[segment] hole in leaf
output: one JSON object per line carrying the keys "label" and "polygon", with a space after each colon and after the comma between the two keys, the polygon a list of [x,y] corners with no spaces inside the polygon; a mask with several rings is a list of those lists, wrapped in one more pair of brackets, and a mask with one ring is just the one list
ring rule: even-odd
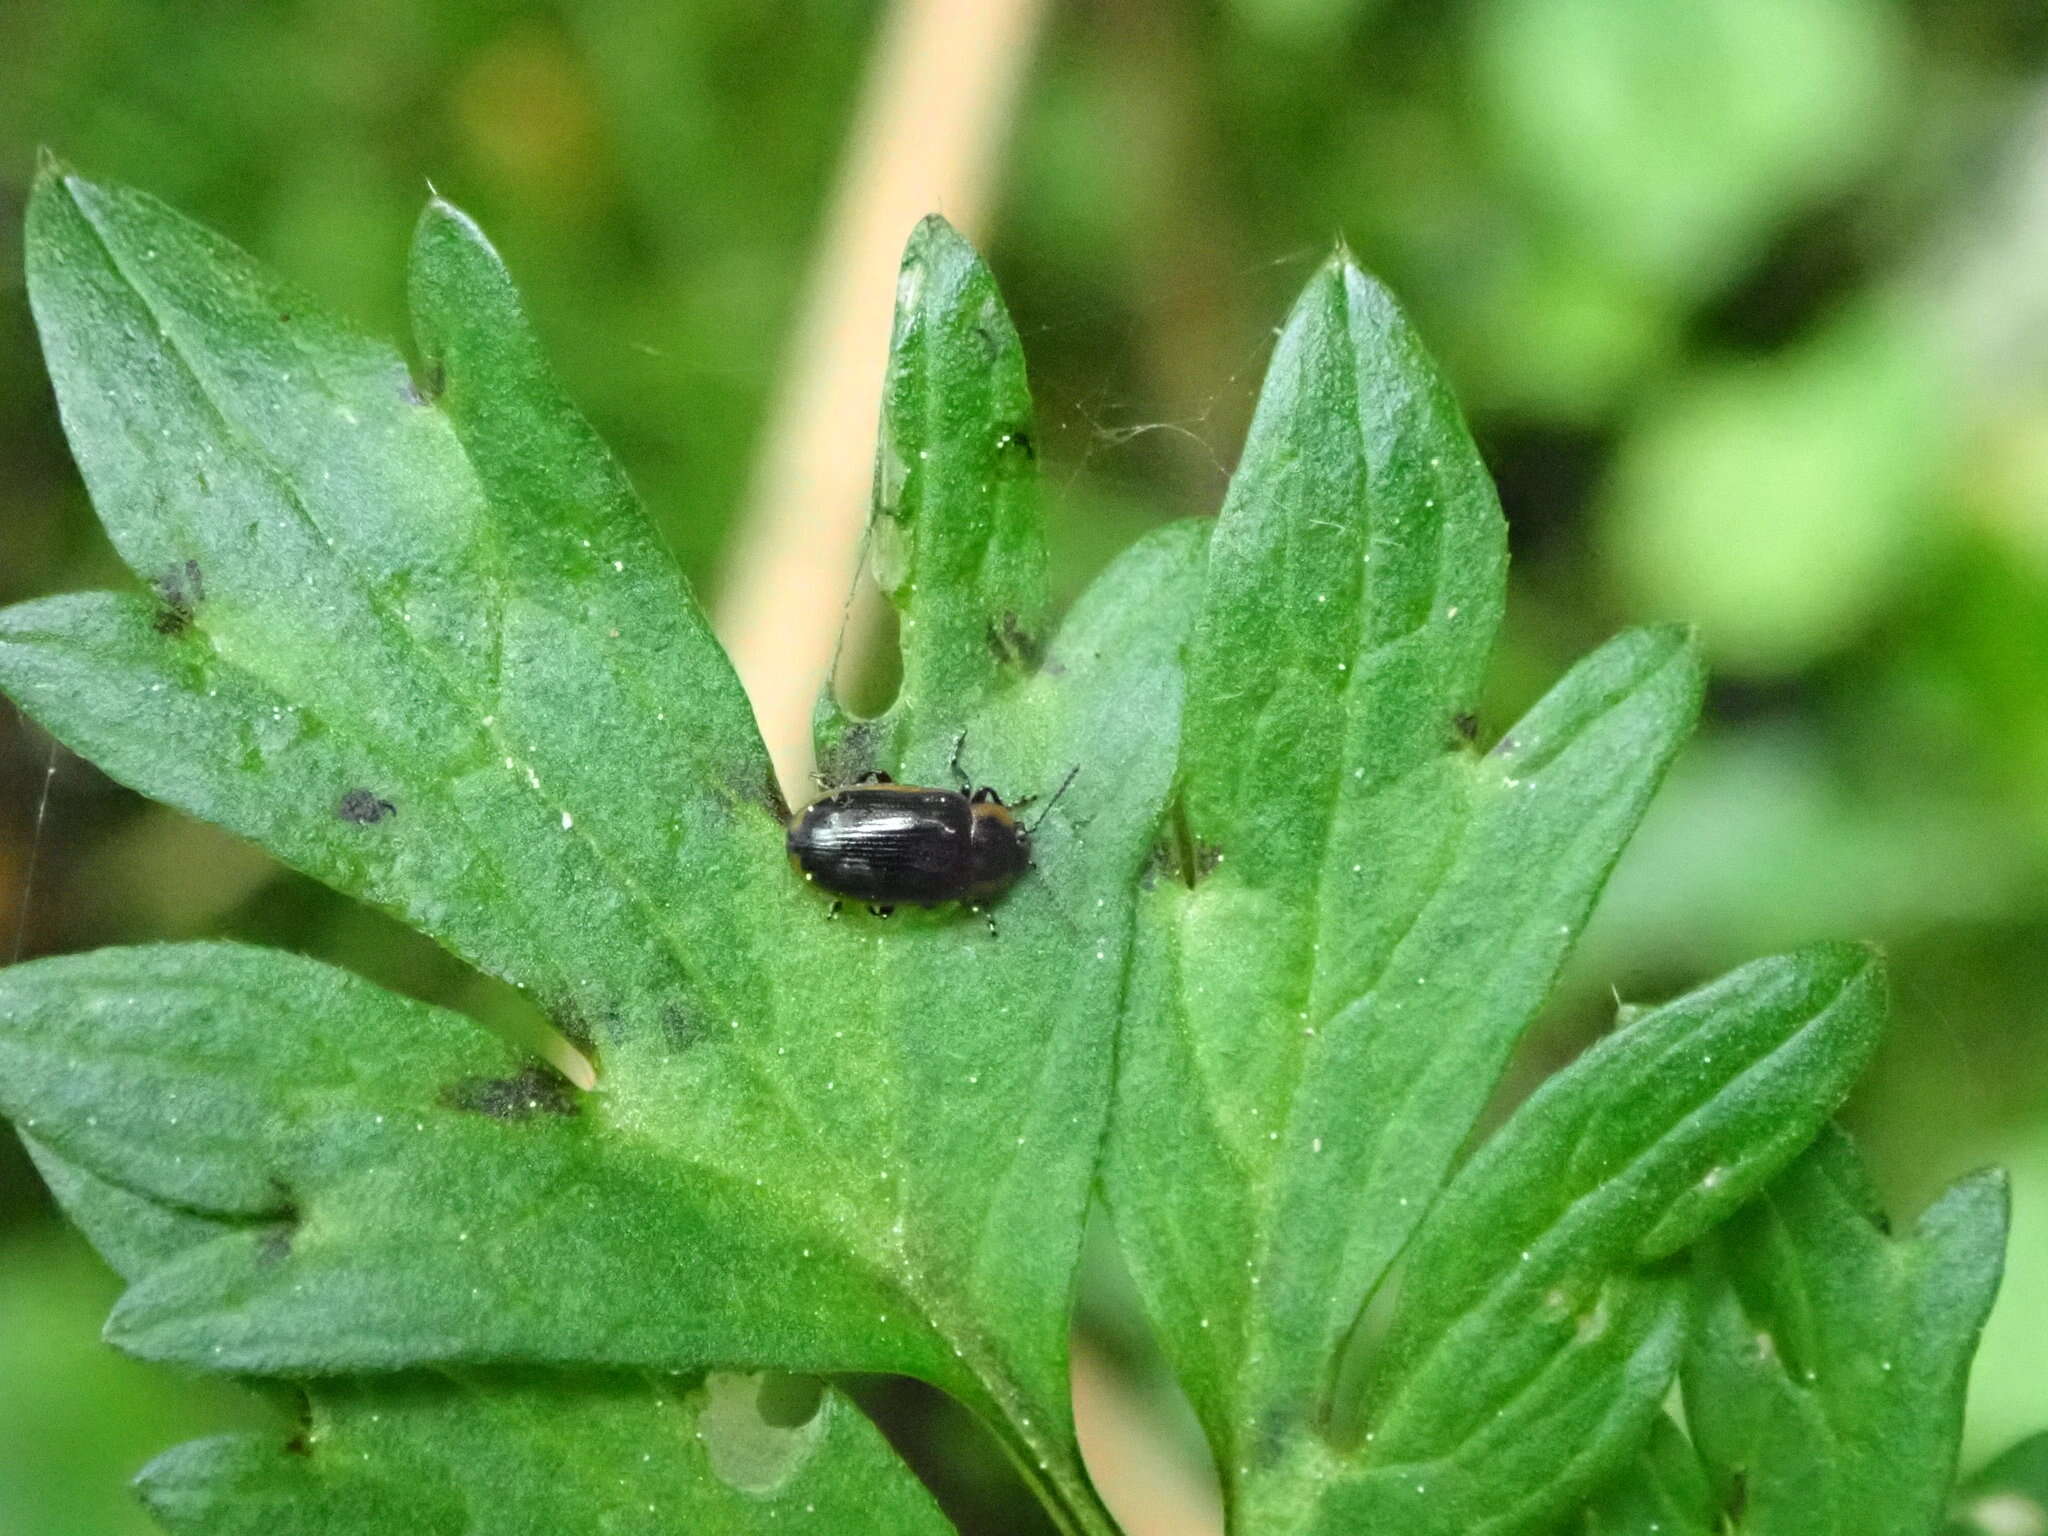
{"label": "hole in leaf", "polygon": [[820,1377],[802,1374],[768,1373],[761,1376],[757,1400],[757,1408],[763,1421],[773,1427],[787,1429],[801,1428],[816,1417],[822,1405],[825,1385]]}
{"label": "hole in leaf", "polygon": [[834,697],[844,711],[856,720],[872,720],[884,714],[895,700],[902,681],[901,632],[897,610],[872,581],[859,580],[849,601],[832,679]]}
{"label": "hole in leaf", "polygon": [[825,1432],[829,1415],[815,1411],[822,1399],[822,1386],[813,1380],[812,1415],[793,1426],[772,1421],[768,1410],[785,1416],[796,1408],[801,1393],[786,1385],[794,1378],[710,1371],[704,1379],[704,1401],[697,1420],[697,1432],[706,1449],[714,1474],[730,1486],[749,1493],[768,1494],[785,1484],[808,1459]]}

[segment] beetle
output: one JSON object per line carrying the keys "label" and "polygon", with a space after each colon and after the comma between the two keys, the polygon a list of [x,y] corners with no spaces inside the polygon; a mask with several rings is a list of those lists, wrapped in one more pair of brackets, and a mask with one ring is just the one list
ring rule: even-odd
{"label": "beetle", "polygon": [[[979,907],[1003,895],[1031,866],[1031,838],[1045,813],[1027,830],[1014,817],[1030,800],[1007,806],[991,787],[948,789],[898,784],[885,773],[870,772],[850,786],[833,789],[803,808],[789,823],[786,842],[791,861],[807,881],[838,897],[864,901],[877,916],[889,917],[897,904],[935,905],[953,900]],[[1048,813],[1079,770],[1075,768],[1045,808]]]}

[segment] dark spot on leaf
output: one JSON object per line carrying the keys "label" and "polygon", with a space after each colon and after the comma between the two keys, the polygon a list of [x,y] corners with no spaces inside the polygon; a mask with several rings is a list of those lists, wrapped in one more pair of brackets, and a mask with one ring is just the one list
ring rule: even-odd
{"label": "dark spot on leaf", "polygon": [[1003,348],[1002,339],[993,326],[984,321],[976,323],[975,334],[989,359],[992,363],[1001,355]]}
{"label": "dark spot on leaf", "polygon": [[772,761],[764,761],[761,766],[761,777],[753,798],[779,821],[787,821],[790,816],[790,809],[785,799]]}
{"label": "dark spot on leaf", "polygon": [[312,1453],[314,1418],[310,1396],[302,1389],[293,1391],[294,1402],[293,1407],[294,1433],[284,1443],[284,1449],[288,1454],[306,1456]]}
{"label": "dark spot on leaf", "polygon": [[258,1240],[257,1256],[260,1263],[269,1264],[280,1263],[290,1256],[297,1226],[296,1212],[286,1219],[269,1225],[261,1230]]}
{"label": "dark spot on leaf", "polygon": [[571,1085],[545,1067],[535,1062],[513,1076],[500,1078],[483,1077],[465,1078],[445,1088],[440,1101],[447,1107],[504,1120],[524,1120],[539,1114],[574,1116],[581,1110]]}
{"label": "dark spot on leaf", "polygon": [[660,1009],[660,1022],[664,1038],[673,1049],[680,1051],[689,1049],[706,1041],[719,1038],[716,1032],[707,1029],[702,1018],[676,1002],[665,1002]]}
{"label": "dark spot on leaf", "polygon": [[1035,463],[1037,456],[1035,441],[1030,432],[1020,425],[1003,432],[997,439],[996,444],[1001,467],[1011,473],[1021,472]]}
{"label": "dark spot on leaf", "polygon": [[394,803],[378,796],[366,787],[349,790],[341,799],[336,810],[337,816],[346,822],[361,825],[374,824],[396,814],[397,809]]}
{"label": "dark spot on leaf", "polygon": [[399,389],[402,398],[412,405],[429,406],[437,402],[445,389],[446,382],[444,365],[438,358],[428,362],[418,375],[401,368]]}
{"label": "dark spot on leaf", "polygon": [[1453,718],[1452,725],[1457,736],[1465,743],[1470,743],[1476,740],[1479,728],[1479,720],[1476,712],[1460,712]]}
{"label": "dark spot on leaf", "polygon": [[279,321],[283,323],[289,323],[292,319],[292,315],[288,312],[281,312],[278,316]]}
{"label": "dark spot on leaf", "polygon": [[1222,852],[1196,839],[1189,823],[1184,801],[1176,797],[1170,808],[1160,851],[1164,864],[1180,882],[1193,889],[1221,861]]}
{"label": "dark spot on leaf", "polygon": [[1258,1419],[1255,1437],[1248,1451],[1252,1459],[1260,1467],[1274,1467],[1284,1460],[1292,1444],[1295,1418],[1291,1408],[1274,1407],[1266,1410]]}
{"label": "dark spot on leaf", "polygon": [[1748,1501],[1747,1473],[1738,1469],[1730,1478],[1724,1508],[1731,1525],[1739,1525],[1745,1515]]}
{"label": "dark spot on leaf", "polygon": [[152,623],[158,633],[173,636],[183,634],[190,627],[195,611],[204,598],[204,585],[201,569],[196,560],[189,559],[170,568],[150,583],[164,606]]}
{"label": "dark spot on leaf", "polygon": [[880,734],[877,721],[852,721],[821,757],[819,773],[831,785],[846,785],[856,783],[862,774],[872,771],[876,766],[880,748]]}
{"label": "dark spot on leaf", "polygon": [[999,663],[1028,670],[1036,666],[1042,654],[1042,643],[1025,628],[1015,612],[1005,612],[999,619],[991,619],[987,631],[987,643]]}

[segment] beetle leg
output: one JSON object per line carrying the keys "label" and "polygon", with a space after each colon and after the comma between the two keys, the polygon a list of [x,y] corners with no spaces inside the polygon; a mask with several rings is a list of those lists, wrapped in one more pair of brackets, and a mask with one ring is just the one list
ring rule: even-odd
{"label": "beetle leg", "polygon": [[970,904],[972,910],[978,911],[986,923],[989,935],[993,939],[999,936],[991,907],[983,904]]}
{"label": "beetle leg", "polygon": [[974,798],[970,790],[970,781],[961,761],[962,750],[967,732],[964,729],[957,734],[952,750],[949,763],[954,782],[961,786],[961,793]]}
{"label": "beetle leg", "polygon": [[843,905],[842,900],[834,899],[831,903],[827,915],[828,920],[838,919]]}
{"label": "beetle leg", "polygon": [[887,918],[893,915],[895,909],[894,905],[880,905],[870,903],[867,910],[873,915],[879,918]]}
{"label": "beetle leg", "polygon": [[879,770],[868,770],[857,776],[855,784],[891,784],[895,782],[889,773]]}

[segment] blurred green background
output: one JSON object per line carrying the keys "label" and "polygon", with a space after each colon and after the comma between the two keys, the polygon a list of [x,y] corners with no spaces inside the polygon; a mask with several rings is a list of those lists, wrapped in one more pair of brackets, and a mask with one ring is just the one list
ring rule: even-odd
{"label": "blurred green background", "polygon": [[[1975,1374],[1970,1459],[2048,1423],[2048,8],[2023,0],[1072,0],[1053,6],[1018,104],[987,244],[1032,360],[1063,593],[1148,525],[1216,506],[1284,306],[1337,234],[1408,303],[1460,392],[1501,485],[1515,554],[1513,602],[1485,728],[1496,732],[1573,658],[1626,622],[1683,617],[1701,625],[1716,671],[1708,718],[1623,866],[1526,1071],[1562,1060],[1624,999],[1655,999],[1752,955],[1831,935],[1883,940],[1898,978],[1895,1028],[1850,1115],[1902,1217],[1972,1165],[2009,1165],[2017,1198],[2009,1277]],[[713,594],[882,7],[828,0],[175,3],[169,0],[4,0],[0,30],[0,601],[122,581],[68,464],[21,290],[19,218],[38,143],[209,221],[366,326],[399,335],[402,253],[428,179],[479,217],[510,260],[575,396],[622,455],[701,592]],[[418,996],[488,1008],[492,997],[430,945],[101,778],[0,706],[0,959],[120,941],[233,934],[329,957]],[[117,1359],[95,1337],[115,1286],[49,1207],[12,1140],[0,1152],[0,1534],[79,1536],[147,1529],[122,1483],[152,1451],[254,1412],[236,1393]],[[1090,1306],[1111,1340],[1132,1325],[1113,1291]]]}

